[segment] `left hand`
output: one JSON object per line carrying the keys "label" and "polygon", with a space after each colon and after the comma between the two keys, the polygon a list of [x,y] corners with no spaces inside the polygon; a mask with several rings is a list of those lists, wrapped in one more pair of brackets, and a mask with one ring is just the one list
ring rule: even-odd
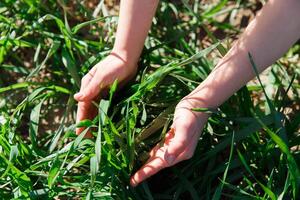
{"label": "left hand", "polygon": [[198,139],[201,133],[203,128],[206,123],[208,118],[208,114],[192,111],[191,108],[204,107],[199,105],[199,101],[198,103],[188,98],[183,98],[176,107],[174,115],[173,123],[168,133],[166,134],[165,139],[163,146],[158,144],[152,149],[150,153],[150,157],[144,165],[131,177],[130,182],[131,186],[135,187],[136,186],[143,181],[163,169],[174,165],[181,161],[189,159],[192,157],[198,142]]}
{"label": "left hand", "polygon": [[[98,101],[102,94],[107,92],[111,84],[116,80],[120,81],[118,85],[120,87],[129,80],[135,76],[137,69],[137,65],[135,61],[128,59],[123,58],[122,53],[116,51],[116,53],[114,52],[109,55],[97,64],[82,78],[80,91],[73,96],[78,102],[77,116],[76,119],[77,123],[85,119],[89,119],[92,120],[97,115],[98,109],[91,103],[94,101]],[[76,134],[79,135],[86,127],[76,128]],[[86,135],[86,137],[92,137],[92,135],[89,131]]]}

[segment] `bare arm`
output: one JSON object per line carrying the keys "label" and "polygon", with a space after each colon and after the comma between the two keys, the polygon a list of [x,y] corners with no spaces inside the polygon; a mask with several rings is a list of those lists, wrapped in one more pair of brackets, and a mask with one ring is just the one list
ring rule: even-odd
{"label": "bare arm", "polygon": [[270,65],[286,52],[291,45],[297,41],[300,36],[300,0],[269,0],[268,2],[249,25],[241,37],[205,80],[191,93],[181,100],[176,108],[173,121],[172,128],[166,135],[165,142],[163,146],[156,145],[150,153],[150,158],[142,168],[133,175],[130,181],[132,186],[135,186],[141,182],[164,168],[169,167],[183,160],[191,158],[197,145],[199,136],[208,118],[208,114],[192,112],[189,108],[206,107],[212,108],[217,107],[255,76],[253,68],[249,60],[248,52],[251,53],[260,72]]}
{"label": "bare arm", "polygon": [[248,53],[251,53],[256,64],[259,72],[261,72],[283,55],[300,37],[300,0],[270,0],[268,2],[249,25],[241,37],[222,60],[218,64],[213,71],[204,82],[202,82],[196,90],[188,96],[204,102],[204,105],[211,107],[217,107],[255,76],[253,68],[249,60]]}
{"label": "bare arm", "polygon": [[[78,107],[76,121],[79,122],[85,119],[93,119],[97,113],[97,109],[92,105],[92,101],[96,101],[100,95],[113,83],[115,79],[118,79],[119,83],[123,84],[135,75],[137,68],[137,63],[143,47],[145,39],[150,28],[153,16],[154,16],[159,0],[121,0],[121,4],[118,25],[114,47],[110,55],[97,64],[82,78],[80,91],[73,96],[78,102]],[[83,128],[76,129],[77,135],[84,129]]]}
{"label": "bare arm", "polygon": [[142,50],[144,43],[146,37],[151,25],[159,0],[121,0],[121,7],[120,11],[117,31],[115,44],[114,45],[113,52],[120,54],[124,60],[129,60],[133,62],[137,62]]}

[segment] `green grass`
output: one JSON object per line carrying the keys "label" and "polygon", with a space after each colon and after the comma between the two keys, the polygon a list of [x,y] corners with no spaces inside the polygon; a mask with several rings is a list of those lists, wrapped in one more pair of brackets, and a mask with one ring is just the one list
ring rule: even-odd
{"label": "green grass", "polygon": [[[106,56],[112,48],[117,17],[112,15],[106,15],[102,8],[98,18],[92,18],[95,7],[90,8],[79,1],[4,0],[0,4],[0,199],[216,199],[299,199],[300,180],[299,127],[300,122],[299,101],[299,42],[289,52],[269,70],[262,81],[249,84],[235,94],[216,111],[207,111],[212,113],[207,125],[203,131],[193,158],[161,172],[136,188],[130,188],[129,183],[129,176],[144,163],[152,146],[159,142],[170,124],[175,105],[183,97],[195,88],[209,73],[220,58],[225,54],[232,42],[232,38],[239,33],[239,27],[232,24],[230,19],[234,18],[245,10],[255,10],[258,2],[234,1],[221,0],[211,4],[206,4],[197,0],[193,1],[161,1],[155,20],[139,62],[139,71],[135,79],[130,82],[121,90],[117,90],[117,82],[114,83],[106,100],[101,100],[98,105],[99,114],[93,121],[87,120],[77,125],[89,127],[80,136],[74,135],[76,103],[72,95],[78,91],[81,77],[96,63]],[[93,130],[94,139],[85,139],[84,135],[89,129]],[[226,16],[227,20],[219,20],[220,15]]]}

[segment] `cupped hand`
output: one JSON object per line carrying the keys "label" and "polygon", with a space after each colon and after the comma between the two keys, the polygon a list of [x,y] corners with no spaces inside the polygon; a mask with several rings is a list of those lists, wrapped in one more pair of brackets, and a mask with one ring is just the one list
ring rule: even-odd
{"label": "cupped hand", "polygon": [[[97,109],[92,102],[99,100],[104,93],[106,93],[110,86],[116,80],[118,80],[118,86],[122,85],[129,80],[136,74],[137,68],[137,64],[129,62],[121,57],[121,56],[115,53],[111,53],[111,54],[97,64],[82,78],[80,91],[74,95],[74,99],[78,101],[78,106],[76,119],[76,123],[77,123],[85,119],[89,119],[92,120],[97,114]],[[84,129],[84,127],[76,129],[76,134],[80,134]],[[91,137],[91,133],[87,133],[87,137]]]}
{"label": "cupped hand", "polygon": [[208,114],[192,111],[191,108],[203,107],[200,103],[196,101],[189,98],[184,98],[176,107],[173,122],[169,131],[166,135],[163,145],[158,144],[152,149],[150,153],[150,157],[144,165],[131,177],[130,182],[131,186],[135,187],[140,183],[164,168],[172,166],[184,160],[190,159],[192,157],[198,142],[198,139],[201,133],[203,128],[206,123],[208,118]]}

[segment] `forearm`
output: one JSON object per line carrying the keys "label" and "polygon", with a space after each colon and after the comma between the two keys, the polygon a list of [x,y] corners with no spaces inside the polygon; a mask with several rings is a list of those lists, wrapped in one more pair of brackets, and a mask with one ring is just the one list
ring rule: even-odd
{"label": "forearm", "polygon": [[143,48],[144,42],[147,36],[149,30],[151,26],[152,20],[156,10],[159,0],[121,0],[121,4],[120,9],[119,18],[115,42],[114,47],[112,52],[117,54],[123,59],[130,62],[137,62]]}
{"label": "forearm", "polygon": [[297,41],[300,36],[300,0],[270,0],[255,18],[249,25],[239,40],[218,64],[205,81],[204,81],[187,97],[197,101],[202,105],[208,107],[217,107],[255,76],[254,70],[251,64],[248,56],[248,52],[251,54],[259,72],[263,71],[266,68],[273,63],[285,53],[293,43]]}

